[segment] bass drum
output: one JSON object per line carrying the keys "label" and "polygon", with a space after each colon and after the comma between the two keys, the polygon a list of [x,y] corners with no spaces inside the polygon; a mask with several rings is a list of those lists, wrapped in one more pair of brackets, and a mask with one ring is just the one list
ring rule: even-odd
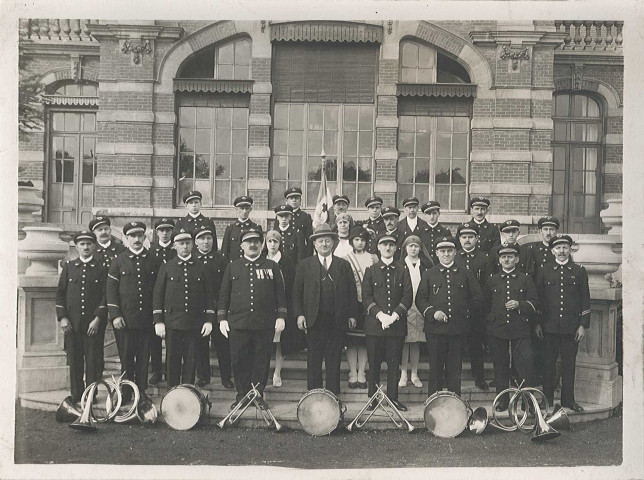
{"label": "bass drum", "polygon": [[442,438],[454,438],[464,431],[468,424],[471,412],[470,408],[456,393],[444,391],[439,391],[430,396],[425,402],[424,417],[425,426],[434,436]]}
{"label": "bass drum", "polygon": [[192,385],[188,384],[181,384],[170,389],[163,397],[160,406],[161,414],[168,426],[176,430],[188,430],[194,427],[199,421],[206,411],[206,406],[210,404],[207,397],[199,389]]}
{"label": "bass drum", "polygon": [[328,435],[336,429],[342,418],[342,412],[338,398],[331,392],[325,389],[312,389],[305,394],[299,401],[297,409],[297,417],[298,421],[304,430],[311,435],[318,436]]}

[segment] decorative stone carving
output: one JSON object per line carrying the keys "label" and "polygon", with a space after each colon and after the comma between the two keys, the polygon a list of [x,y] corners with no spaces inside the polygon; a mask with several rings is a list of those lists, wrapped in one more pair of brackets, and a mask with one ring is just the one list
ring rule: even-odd
{"label": "decorative stone carving", "polygon": [[44,201],[42,197],[42,192],[35,187],[31,186],[18,186],[18,210],[19,216],[18,221],[21,223],[33,223],[42,220],[40,216],[44,205]]}
{"label": "decorative stone carving", "polygon": [[390,34],[392,33],[393,21],[394,20],[388,20],[387,23],[387,33]]}
{"label": "decorative stone carving", "polygon": [[18,242],[18,258],[25,259],[30,262],[29,266],[25,269],[25,274],[29,276],[54,276],[58,275],[58,261],[64,259],[69,250],[69,246],[60,239],[60,235],[63,231],[61,228],[44,225],[37,226],[26,226],[22,229],[26,235],[25,239]]}
{"label": "decorative stone carving", "polygon": [[608,207],[600,212],[600,216],[604,224],[609,231],[609,235],[622,235],[622,198],[616,198],[607,200]]}
{"label": "decorative stone carving", "polygon": [[528,47],[525,47],[519,50],[513,50],[507,46],[503,46],[501,50],[500,57],[502,59],[507,59],[511,61],[512,70],[517,70],[519,66],[519,60],[530,60],[530,53]]}
{"label": "decorative stone carving", "polygon": [[574,65],[572,68],[572,82],[573,88],[578,90],[581,89],[583,81],[583,65]]}
{"label": "decorative stone carving", "polygon": [[121,49],[123,53],[133,53],[133,61],[135,64],[139,64],[141,59],[142,54],[151,54],[151,48],[150,41],[146,40],[138,44],[133,44],[126,40],[125,40]]}

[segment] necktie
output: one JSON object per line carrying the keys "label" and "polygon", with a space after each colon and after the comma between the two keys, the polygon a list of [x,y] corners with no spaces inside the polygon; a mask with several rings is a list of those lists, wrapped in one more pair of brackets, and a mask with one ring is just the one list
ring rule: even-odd
{"label": "necktie", "polygon": [[327,257],[323,257],[323,266],[326,272],[327,271],[328,271]]}

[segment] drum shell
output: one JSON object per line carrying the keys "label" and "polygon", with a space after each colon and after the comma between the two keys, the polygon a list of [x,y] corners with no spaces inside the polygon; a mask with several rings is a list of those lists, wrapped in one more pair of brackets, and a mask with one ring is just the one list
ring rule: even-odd
{"label": "drum shell", "polygon": [[[206,411],[207,401],[205,395],[197,388],[193,385],[189,384],[182,384],[174,387],[165,394],[161,401],[160,408],[161,414],[164,418],[165,422],[172,428],[176,430],[188,430],[194,427],[201,419]],[[191,393],[198,403],[198,407],[199,411],[197,416],[196,411],[186,412],[192,415],[192,420],[185,423],[175,422],[175,417],[170,412],[168,404],[171,400],[174,394],[171,392],[181,391],[185,391]],[[170,394],[170,399],[167,398]]]}
{"label": "drum shell", "polygon": [[311,435],[316,436],[321,436],[328,435],[335,430],[341,420],[342,414],[339,400],[331,391],[324,389],[312,389],[305,394],[298,403],[297,412],[298,421],[304,430]]}
{"label": "drum shell", "polygon": [[426,428],[435,436],[441,438],[453,438],[459,435],[466,429],[471,411],[470,407],[456,394],[452,392],[443,391],[439,391],[430,396],[425,402],[424,419]]}

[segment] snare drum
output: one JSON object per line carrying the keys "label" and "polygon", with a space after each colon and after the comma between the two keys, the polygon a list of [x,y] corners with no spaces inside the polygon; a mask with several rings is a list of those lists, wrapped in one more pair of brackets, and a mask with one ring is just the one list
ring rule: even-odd
{"label": "snare drum", "polygon": [[194,427],[205,413],[206,407],[209,403],[208,399],[199,389],[192,385],[188,384],[182,384],[172,388],[166,393],[162,399],[160,407],[161,413],[166,423],[172,428],[176,430],[188,430]]}
{"label": "snare drum", "polygon": [[336,429],[342,417],[342,413],[339,400],[333,393],[325,389],[311,389],[300,399],[297,409],[297,415],[298,421],[304,430],[308,433],[314,436],[320,436],[327,435]]}
{"label": "snare drum", "polygon": [[424,417],[425,426],[431,433],[437,437],[444,438],[453,438],[459,435],[467,426],[471,411],[468,405],[455,393],[446,391],[439,391],[430,396],[425,402]]}

